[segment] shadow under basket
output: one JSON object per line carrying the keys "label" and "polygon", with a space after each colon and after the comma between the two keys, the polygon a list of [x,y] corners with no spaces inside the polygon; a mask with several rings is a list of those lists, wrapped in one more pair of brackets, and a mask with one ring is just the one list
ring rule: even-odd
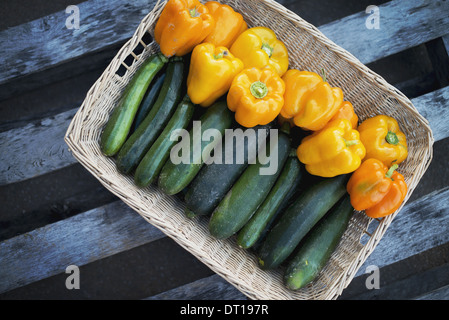
{"label": "shadow under basket", "polygon": [[155,24],[166,2],[160,0],[151,12],[144,18],[133,36],[121,49],[101,76],[89,91],[83,103],[70,124],[65,139],[74,157],[109,190],[121,199],[147,221],[159,229],[251,299],[277,300],[294,299],[336,299],[348,285],[360,267],[375,248],[392,221],[407,201],[431,162],[433,138],[428,122],[418,112],[409,99],[349,53],[329,40],[316,28],[274,1],[252,0],[220,1],[228,4],[243,15],[249,27],[260,26],[270,27],[289,49],[290,68],[319,72],[324,68],[330,76],[329,84],[343,88],[345,99],[352,102],[360,121],[378,114],[384,114],[394,117],[407,137],[409,152],[407,160],[401,164],[400,171],[404,176],[409,189],[403,205],[392,215],[377,221],[378,225],[372,233],[366,233],[372,220],[362,213],[356,212],[329,262],[316,279],[304,288],[296,291],[288,290],[283,283],[283,269],[264,271],[257,266],[257,257],[247,250],[238,247],[233,237],[226,240],[218,240],[212,237],[208,230],[208,219],[191,220],[184,215],[184,205],[178,198],[166,195],[156,187],[139,188],[134,184],[133,177],[119,173],[114,160],[103,155],[99,147],[100,134],[125,87],[144,60],[160,49],[155,42],[145,43],[144,39],[152,39]]}

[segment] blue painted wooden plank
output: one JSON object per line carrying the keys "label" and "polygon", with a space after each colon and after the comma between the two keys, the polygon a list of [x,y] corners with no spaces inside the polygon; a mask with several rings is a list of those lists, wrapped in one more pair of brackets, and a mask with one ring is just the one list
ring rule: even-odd
{"label": "blue painted wooden plank", "polygon": [[[151,10],[156,2],[155,0],[137,0],[132,2],[121,0],[108,1],[104,0],[90,0],[79,4],[80,14],[80,29],[67,29],[65,23],[69,15],[64,11],[58,12],[43,18],[0,32],[0,55],[3,59],[0,69],[0,85],[22,76],[44,70],[125,41],[131,37],[140,22]],[[380,29],[367,29],[365,23],[369,15],[364,11],[322,26],[319,29],[332,40],[353,54],[365,64],[447,34],[449,29],[449,3],[445,1],[410,0],[410,1],[393,0],[380,6]]]}
{"label": "blue painted wooden plank", "polygon": [[449,55],[449,34],[446,35],[442,37],[444,45],[446,49],[447,54]]}
{"label": "blue painted wooden plank", "polygon": [[105,0],[93,0],[83,2],[78,5],[80,16],[80,29],[67,29],[66,22],[70,15],[63,11],[57,12],[48,16],[0,32],[0,55],[2,59],[0,66],[0,84],[5,83],[11,80],[28,74],[47,69],[80,57],[88,53],[96,52],[129,39],[135,31],[143,18],[152,10],[157,0],[139,0],[131,1],[117,0],[113,1]]}
{"label": "blue painted wooden plank", "polygon": [[70,122],[75,114],[77,109],[73,109],[51,117],[43,119],[34,123],[29,123],[24,127],[0,133],[0,185],[21,181],[54,171],[70,165],[76,163],[76,160],[68,150],[67,145],[64,140],[65,133]]}
{"label": "blue painted wooden plank", "polygon": [[449,117],[449,87],[444,87],[444,88],[436,90],[435,91],[413,99],[411,101],[422,116],[427,119],[431,128],[435,141],[439,141],[449,137],[449,127],[447,124]]}
{"label": "blue painted wooden plank", "polygon": [[167,291],[144,299],[145,300],[247,300],[247,297],[235,287],[218,275],[213,275],[208,277],[207,277]]}
{"label": "blue painted wooden plank", "polygon": [[423,295],[418,297],[415,299],[413,300],[449,300],[449,285],[436,290],[435,290]]}
{"label": "blue painted wooden plank", "polygon": [[158,239],[166,236],[161,231],[148,223],[139,215],[121,201],[117,201],[112,203],[38,229],[28,233],[0,242],[0,293],[34,282],[59,273],[64,273],[67,266],[72,265],[82,266],[90,262],[95,261]]}
{"label": "blue painted wooden plank", "polygon": [[324,34],[338,45],[350,52],[362,62],[366,64],[437,38],[446,35],[449,29],[449,1],[410,0],[406,1],[394,0],[377,7],[379,20],[379,29],[366,27],[367,20],[374,19],[374,11],[369,13],[361,12],[323,26],[319,28]]}
{"label": "blue painted wooden plank", "polygon": [[[356,276],[363,274],[369,265],[375,265],[380,268],[386,265],[400,261],[414,255],[445,243],[449,242],[449,235],[448,231],[449,223],[449,187],[433,192],[415,201],[406,204],[392,222],[379,243],[360,269]],[[374,228],[378,225],[374,223],[369,227]]]}

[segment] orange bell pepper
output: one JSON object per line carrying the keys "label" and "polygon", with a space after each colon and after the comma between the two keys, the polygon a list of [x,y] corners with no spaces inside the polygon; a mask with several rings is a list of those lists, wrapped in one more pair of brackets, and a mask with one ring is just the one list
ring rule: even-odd
{"label": "orange bell pepper", "polygon": [[386,176],[388,169],[381,161],[373,158],[363,161],[359,168],[352,174],[347,184],[347,190],[351,197],[351,203],[354,209],[361,211],[370,207],[381,201],[391,188],[391,179]]}
{"label": "orange bell pepper", "polygon": [[313,131],[317,131],[323,128],[332,118],[336,114],[343,102],[343,91],[337,87],[331,87],[328,82],[315,72],[301,71],[294,69],[290,69],[282,77],[285,83],[286,88],[284,96],[285,100],[284,106],[281,111],[281,115],[287,119],[293,118],[295,125],[305,130]]}
{"label": "orange bell pepper", "polygon": [[336,120],[339,119],[347,119],[349,120],[351,124],[353,129],[357,129],[358,123],[358,117],[354,110],[352,103],[348,101],[344,101],[337,112],[334,116],[330,121]]}
{"label": "orange bell pepper", "polygon": [[159,44],[161,51],[166,57],[177,56],[182,56],[192,51],[195,46],[200,43],[211,33],[215,26],[215,21],[213,17],[209,12],[206,6],[202,4],[197,0],[169,0],[166,4],[156,24],[154,32],[155,41]]}
{"label": "orange bell pepper", "polygon": [[374,218],[383,217],[393,213],[398,209],[405,198],[407,191],[407,186],[402,175],[396,171],[398,165],[396,164],[389,168],[381,161],[373,158],[367,158],[351,176],[347,184],[347,190],[350,196],[352,206],[359,211],[364,210],[367,215]]}
{"label": "orange bell pepper", "polygon": [[218,47],[222,46],[223,47],[230,48],[239,35],[247,29],[247,24],[240,13],[236,12],[233,8],[228,5],[220,3],[216,1],[207,1],[205,4],[209,12],[213,17],[216,23],[214,28],[210,34],[205,38],[204,42],[211,43]]}
{"label": "orange bell pepper", "polygon": [[396,171],[394,171],[391,177],[392,181],[393,181],[390,190],[384,198],[380,202],[373,206],[365,210],[365,214],[370,217],[375,218],[379,218],[384,217],[393,213],[398,209],[404,200],[406,196],[408,188],[406,183],[405,183],[403,175],[402,175]]}
{"label": "orange bell pepper", "polygon": [[274,69],[267,67],[262,69],[254,68],[245,69],[234,78],[228,93],[227,98],[228,108],[235,113],[235,118],[238,123],[245,127],[253,127],[257,125],[265,125],[276,119],[283,105],[284,101],[283,96],[285,88],[284,82]]}

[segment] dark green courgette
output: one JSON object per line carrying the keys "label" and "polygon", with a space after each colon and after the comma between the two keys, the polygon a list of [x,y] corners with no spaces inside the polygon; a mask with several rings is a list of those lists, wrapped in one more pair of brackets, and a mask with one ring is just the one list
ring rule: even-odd
{"label": "dark green courgette", "polygon": [[153,106],[155,102],[158,97],[164,81],[165,77],[165,73],[161,73],[154,81],[145,95],[139,107],[137,114],[136,114],[132,130],[134,132],[146,117]]}
{"label": "dark green courgette", "polygon": [[169,156],[171,148],[177,143],[176,140],[171,140],[171,135],[175,130],[187,128],[191,120],[194,113],[194,105],[187,96],[179,105],[164,130],[151,147],[137,167],[134,176],[134,180],[137,185],[141,187],[147,186],[155,181],[165,163]]}
{"label": "dark green courgette", "polygon": [[353,215],[354,210],[351,205],[349,195],[346,195],[324,218],[320,220],[318,224],[307,234],[305,238],[300,244],[298,249],[288,263],[284,276],[284,282],[287,287],[293,290],[300,289],[315,279],[319,273],[324,267],[339,243],[343,234],[346,230],[350,220]]}
{"label": "dark green courgette", "polygon": [[255,163],[248,166],[217,207],[212,214],[209,223],[209,230],[212,236],[219,239],[224,239],[231,236],[240,230],[251,217],[264,200],[276,181],[281,172],[290,151],[290,139],[288,135],[283,132],[279,131],[278,139],[272,139],[272,134],[270,134],[270,138],[266,145],[266,153],[268,157],[277,156],[277,166],[272,174],[261,174],[260,169],[267,166],[260,161],[260,155]]}
{"label": "dark green courgette", "polygon": [[163,130],[165,126],[174,112],[182,97],[182,87],[184,79],[184,61],[180,58],[172,58],[167,66],[166,75],[164,82],[159,95],[153,107],[143,121],[136,130],[126,141],[118,153],[117,158],[117,166],[120,172],[125,173],[129,173],[135,169],[151,146]]}
{"label": "dark green courgette", "polygon": [[[222,145],[222,159],[221,163],[212,163],[203,167],[190,185],[184,199],[186,206],[186,214],[190,217],[202,215],[210,215],[248,165],[248,162],[253,162],[252,157],[257,156],[257,150],[260,139],[268,138],[269,130],[274,126],[271,124],[263,126],[259,126],[247,129],[239,128],[231,131],[235,138],[239,134],[245,141],[237,141],[237,137],[233,142],[232,155],[232,159],[227,159],[229,152],[225,150],[225,141],[231,142],[232,134],[225,135]],[[245,134],[247,138],[244,138]]]}
{"label": "dark green courgette", "polygon": [[[194,121],[193,126],[187,137],[183,137],[179,145],[183,145],[183,139],[189,139],[187,144],[188,148],[188,156],[186,162],[173,163],[171,157],[167,161],[164,165],[159,175],[158,184],[162,191],[170,195],[177,194],[190,184],[204,164],[204,160],[203,153],[212,152],[217,144],[222,141],[214,138],[209,141],[203,141],[202,137],[205,131],[209,129],[219,130],[218,131],[222,137],[226,129],[231,128],[234,118],[233,114],[228,108],[226,102],[220,101],[207,108],[207,110],[200,118],[200,122]],[[176,145],[172,148],[171,152],[176,152]],[[202,125],[200,131],[198,125]],[[200,146],[197,149],[196,145]]]}
{"label": "dark green courgette", "polygon": [[136,72],[132,79],[126,87],[124,92],[117,106],[112,113],[102,133],[100,140],[100,147],[102,152],[108,156],[113,156],[118,152],[125,142],[128,136],[136,114],[143,98],[152,80],[168,61],[166,57],[159,52],[149,57]]}
{"label": "dark green courgette", "polygon": [[[271,229],[274,224],[278,221],[280,217],[286,210],[290,206],[303,190],[303,189],[309,185],[309,179],[310,175],[306,172],[303,164],[301,164],[302,168],[302,173],[298,177],[288,193],[282,201],[273,216],[268,222],[263,230],[260,234],[256,242],[252,245],[251,249],[255,252],[259,249],[265,238],[265,237]],[[293,142],[293,136],[292,139]]]}
{"label": "dark green courgette", "polygon": [[292,149],[283,169],[275,184],[264,201],[251,218],[238,233],[237,240],[237,244],[241,247],[247,249],[253,246],[263,234],[268,225],[275,217],[275,215],[282,204],[291,191],[296,189],[303,177],[303,173],[302,166],[297,157],[294,149]]}
{"label": "dark green courgette", "polygon": [[[308,186],[313,185],[315,181],[322,178],[315,176],[310,175],[305,169],[303,164],[301,164],[302,168],[302,172],[300,177],[296,181],[289,192],[283,200],[281,204],[272,218],[268,223],[257,241],[252,247],[253,251],[258,251],[266,236],[271,229],[277,222],[290,205],[292,205],[294,202],[300,195]],[[294,139],[292,136],[292,143]]]}
{"label": "dark green courgette", "polygon": [[291,254],[298,244],[311,229],[338,201],[346,192],[347,175],[341,175],[336,177],[324,179],[315,184],[308,189],[301,193],[297,200],[287,209],[267,235],[260,248],[259,253],[259,264],[261,268],[266,269],[277,268]]}

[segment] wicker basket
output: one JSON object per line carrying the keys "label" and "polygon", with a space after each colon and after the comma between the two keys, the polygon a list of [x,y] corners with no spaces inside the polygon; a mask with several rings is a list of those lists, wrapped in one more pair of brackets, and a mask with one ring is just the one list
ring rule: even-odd
{"label": "wicker basket", "polygon": [[[282,281],[283,270],[263,271],[257,265],[256,257],[246,250],[238,248],[233,237],[224,241],[215,239],[209,234],[207,225],[208,219],[190,220],[183,213],[184,204],[175,197],[169,197],[153,186],[143,189],[136,187],[131,176],[122,175],[117,170],[113,159],[103,156],[99,147],[99,140],[102,129],[125,87],[136,70],[148,56],[159,49],[156,43],[144,43],[142,39],[145,35],[151,34],[166,1],[158,1],[153,10],[142,21],[132,38],[124,45],[98,80],[89,91],[85,100],[68,128],[65,139],[74,157],[105,186],[148,221],[174,240],[251,299],[336,299],[348,285],[358,270],[376,246],[400,209],[396,213],[378,221],[373,221],[361,213],[355,213],[339,245],[326,266],[314,282],[299,291],[292,291],[285,288]],[[427,121],[419,114],[409,99],[379,76],[371,71],[350,54],[325,37],[319,30],[279,4],[270,0],[225,0],[220,2],[229,4],[237,11],[243,14],[249,26],[265,26],[273,29],[289,50],[291,68],[303,69],[318,72],[324,67],[330,75],[330,85],[342,87],[346,99],[353,103],[360,120],[379,114],[387,114],[397,119],[408,140],[409,157],[401,166],[400,171],[404,176],[409,187],[405,203],[417,185],[432,159],[433,136]],[[366,233],[371,222],[377,223],[373,233]],[[145,48],[138,56],[133,52],[139,44]],[[123,65],[127,70],[123,76],[118,76],[117,71]],[[131,56],[134,62],[128,66],[123,62]]]}

